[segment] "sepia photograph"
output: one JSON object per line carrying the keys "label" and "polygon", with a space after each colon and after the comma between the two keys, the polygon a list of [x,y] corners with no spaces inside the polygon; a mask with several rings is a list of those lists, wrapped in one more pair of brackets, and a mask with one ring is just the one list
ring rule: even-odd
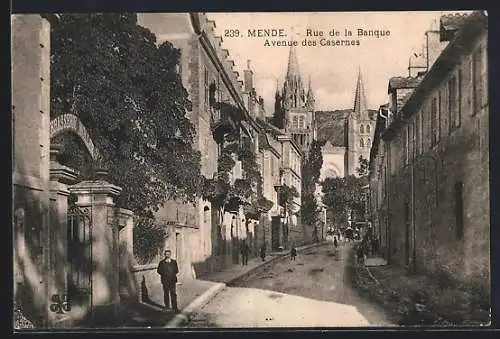
{"label": "sepia photograph", "polygon": [[328,328],[382,329],[480,327],[491,326],[490,203],[490,122],[488,88],[488,14],[485,10],[440,11],[332,12],[119,12],[11,14],[11,85],[13,276],[13,327],[15,332],[86,329],[151,329]]}

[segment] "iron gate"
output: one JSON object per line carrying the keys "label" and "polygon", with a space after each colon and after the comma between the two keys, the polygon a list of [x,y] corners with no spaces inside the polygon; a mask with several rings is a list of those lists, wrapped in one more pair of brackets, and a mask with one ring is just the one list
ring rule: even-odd
{"label": "iron gate", "polygon": [[90,208],[81,208],[72,203],[68,208],[68,259],[69,263],[68,272],[68,296],[72,304],[84,307],[91,309],[92,273],[92,249],[91,245],[92,239],[92,220],[90,212]]}

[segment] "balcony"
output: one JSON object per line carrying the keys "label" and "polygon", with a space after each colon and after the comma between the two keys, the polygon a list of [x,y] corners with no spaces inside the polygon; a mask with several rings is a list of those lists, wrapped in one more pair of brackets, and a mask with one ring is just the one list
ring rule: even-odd
{"label": "balcony", "polygon": [[226,135],[231,134],[235,136],[239,135],[240,124],[243,119],[243,112],[237,107],[228,103],[223,102],[219,103],[215,103],[211,109],[213,113],[211,117],[211,128],[214,139],[217,143],[222,143]]}

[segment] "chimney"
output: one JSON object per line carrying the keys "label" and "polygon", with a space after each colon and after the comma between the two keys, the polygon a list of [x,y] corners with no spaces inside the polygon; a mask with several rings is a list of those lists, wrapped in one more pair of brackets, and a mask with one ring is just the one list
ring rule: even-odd
{"label": "chimney", "polygon": [[250,60],[247,60],[247,69],[244,70],[244,76],[245,86],[244,88],[245,92],[250,93],[253,88],[253,72],[250,68]]}
{"label": "chimney", "polygon": [[427,70],[427,45],[425,42],[421,47],[421,51],[416,51],[412,54],[410,55],[409,62],[408,70],[409,72],[408,76],[411,77],[416,77],[418,73],[418,72],[422,71]]}
{"label": "chimney", "polygon": [[426,34],[427,62],[427,70],[429,70],[440,55],[443,50],[446,46],[448,42],[445,41],[441,42],[440,35],[440,30],[430,30],[425,33]]}

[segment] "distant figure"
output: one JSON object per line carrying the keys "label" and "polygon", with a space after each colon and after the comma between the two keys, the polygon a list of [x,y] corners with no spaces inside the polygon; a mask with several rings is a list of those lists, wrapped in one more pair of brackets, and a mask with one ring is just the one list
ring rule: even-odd
{"label": "distant figure", "polygon": [[335,235],[333,242],[333,243],[336,249],[338,246],[338,241],[336,236]]}
{"label": "distant figure", "polygon": [[373,238],[372,241],[372,253],[377,254],[378,254],[379,250],[379,243],[377,238]]}
{"label": "distant figure", "polygon": [[248,258],[250,249],[246,243],[247,242],[243,242],[241,248],[242,261],[242,265],[248,265]]}
{"label": "distant figure", "polygon": [[170,300],[172,304],[172,308],[175,312],[179,312],[177,305],[177,296],[176,291],[177,275],[179,271],[177,263],[175,260],[171,258],[171,251],[169,250],[164,251],[165,258],[161,260],[158,266],[157,271],[161,278],[161,282],[163,286],[165,307],[165,308],[169,310]]}
{"label": "distant figure", "polygon": [[291,255],[291,260],[295,261],[295,259],[297,255],[297,251],[295,247],[292,247],[291,250],[290,257]]}
{"label": "distant figure", "polygon": [[261,248],[260,252],[260,256],[263,262],[264,261],[265,261],[266,252],[266,248],[264,244]]}
{"label": "distant figure", "polygon": [[356,255],[358,263],[358,264],[362,265],[364,262],[364,247],[360,244],[358,244],[356,250]]}

